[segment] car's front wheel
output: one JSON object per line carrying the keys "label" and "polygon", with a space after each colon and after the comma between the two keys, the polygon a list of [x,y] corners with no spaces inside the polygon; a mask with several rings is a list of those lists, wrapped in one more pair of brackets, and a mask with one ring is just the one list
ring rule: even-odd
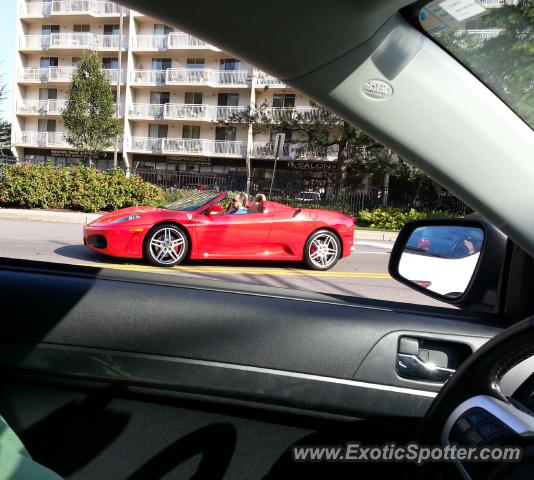
{"label": "car's front wheel", "polygon": [[327,270],[333,267],[337,262],[340,256],[341,250],[341,245],[339,240],[333,232],[326,230],[318,230],[311,235],[306,242],[304,250],[304,261],[311,269],[318,270]]}
{"label": "car's front wheel", "polygon": [[144,256],[147,261],[153,265],[163,267],[170,267],[179,264],[185,259],[189,247],[187,235],[180,227],[174,224],[162,224],[152,228],[147,235],[144,245]]}

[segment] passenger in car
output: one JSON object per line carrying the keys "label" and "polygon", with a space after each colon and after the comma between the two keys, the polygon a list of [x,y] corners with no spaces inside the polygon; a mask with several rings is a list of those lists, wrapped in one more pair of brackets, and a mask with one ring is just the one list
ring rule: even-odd
{"label": "passenger in car", "polygon": [[250,206],[248,210],[248,213],[262,213],[263,211],[263,203],[266,199],[266,196],[262,194],[258,194],[255,198],[255,202],[253,202]]}
{"label": "passenger in car", "polygon": [[233,214],[247,214],[248,212],[246,208],[244,207],[242,202],[240,201],[242,200],[232,200],[234,208],[234,210],[228,213]]}

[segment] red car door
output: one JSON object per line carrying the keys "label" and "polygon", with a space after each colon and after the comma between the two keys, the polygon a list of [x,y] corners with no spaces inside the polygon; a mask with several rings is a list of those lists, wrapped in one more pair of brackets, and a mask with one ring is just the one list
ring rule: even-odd
{"label": "red car door", "polygon": [[213,215],[199,214],[195,219],[196,246],[191,253],[193,258],[238,258],[248,259],[257,257],[266,251],[268,238],[272,227],[272,213],[268,212],[250,213],[238,215],[234,214],[219,214]]}

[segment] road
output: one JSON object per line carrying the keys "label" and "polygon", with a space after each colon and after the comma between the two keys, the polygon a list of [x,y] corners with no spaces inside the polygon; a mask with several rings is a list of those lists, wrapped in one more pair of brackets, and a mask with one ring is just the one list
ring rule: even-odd
{"label": "road", "polygon": [[339,261],[334,268],[326,272],[317,272],[304,269],[300,264],[275,262],[186,261],[182,266],[170,268],[157,268],[146,265],[143,261],[116,259],[97,254],[84,247],[82,241],[82,224],[74,224],[37,221],[7,220],[0,220],[0,256],[4,257],[83,265],[92,265],[125,270],[159,272],[168,274],[210,279],[228,280],[234,282],[271,286],[333,294],[354,296],[445,307],[448,305],[420,294],[392,279],[387,272],[387,266],[392,243],[377,241],[356,241],[356,250],[352,255]]}

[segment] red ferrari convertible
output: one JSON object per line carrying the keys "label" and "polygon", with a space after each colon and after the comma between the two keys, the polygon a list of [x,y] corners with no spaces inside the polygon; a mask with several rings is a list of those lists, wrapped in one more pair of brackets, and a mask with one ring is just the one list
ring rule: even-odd
{"label": "red ferrari convertible", "polygon": [[225,192],[203,191],[160,208],[152,207],[132,207],[118,210],[104,215],[84,227],[84,244],[94,251],[117,257],[130,258],[144,258],[153,265],[169,267],[180,263],[187,257],[194,259],[213,259],[303,261],[311,268],[317,270],[326,270],[334,266],[340,258],[350,255],[353,248],[354,218],[335,211],[293,208],[279,203],[265,201],[256,206],[255,213],[239,214],[227,214],[222,204],[227,197]]}

